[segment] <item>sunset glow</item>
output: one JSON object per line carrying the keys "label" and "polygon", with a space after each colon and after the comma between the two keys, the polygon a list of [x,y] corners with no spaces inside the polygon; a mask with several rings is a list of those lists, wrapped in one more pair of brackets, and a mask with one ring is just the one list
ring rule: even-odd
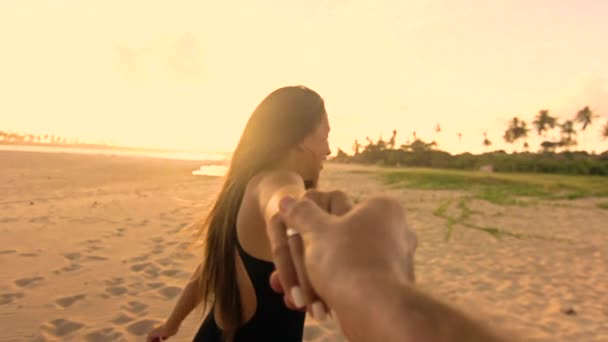
{"label": "sunset glow", "polygon": [[[579,148],[600,151],[608,147],[600,138],[600,130],[608,118],[608,20],[608,1],[449,1],[429,0],[407,1],[313,1],[301,2],[270,0],[250,2],[200,1],[45,1],[21,0],[0,2],[0,41],[3,47],[0,62],[0,129],[37,134],[55,134],[92,142],[103,142],[131,146],[194,149],[213,151],[231,151],[249,115],[266,94],[283,85],[303,84],[316,90],[325,98],[333,129],[330,140],[334,153],[339,147],[350,153],[353,140],[388,138],[396,128],[398,143],[404,143],[413,132],[426,141],[437,139],[440,148],[452,152],[483,152],[483,132],[487,131],[493,149],[506,148],[502,136],[509,120],[516,115],[530,123],[539,110],[547,109],[559,118],[571,118],[587,104],[600,117],[587,131],[579,133]],[[539,139],[531,131],[530,146],[538,146]],[[435,124],[440,123],[443,132],[435,134]]]}

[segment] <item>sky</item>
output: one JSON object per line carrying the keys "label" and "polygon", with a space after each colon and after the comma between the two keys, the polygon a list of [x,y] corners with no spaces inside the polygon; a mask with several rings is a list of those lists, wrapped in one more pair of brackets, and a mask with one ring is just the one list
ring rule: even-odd
{"label": "sky", "polygon": [[[599,132],[608,119],[608,19],[608,0],[459,0],[382,0],[238,1],[175,0],[169,1],[121,0],[0,0],[0,130],[67,136],[89,142],[104,142],[128,146],[178,148],[229,152],[234,148],[250,113],[267,94],[281,86],[303,84],[317,91],[325,100],[332,128],[330,143],[334,152],[339,148],[351,153],[353,140],[389,138],[393,129],[398,131],[397,144],[405,143],[414,131],[424,140],[437,140],[440,148],[452,152],[481,152],[484,131],[493,143],[491,149],[513,150],[501,138],[512,116],[531,122],[541,108],[562,119],[571,119],[579,109],[587,105],[600,116],[590,128],[579,134],[579,148],[600,151],[608,149],[608,141],[602,141]],[[540,141],[531,130],[529,142],[534,150]],[[438,122],[443,132],[433,132]]]}

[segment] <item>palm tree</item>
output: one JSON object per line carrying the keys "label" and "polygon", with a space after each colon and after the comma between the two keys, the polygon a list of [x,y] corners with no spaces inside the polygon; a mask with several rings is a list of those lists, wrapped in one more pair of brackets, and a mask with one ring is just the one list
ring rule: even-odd
{"label": "palm tree", "polygon": [[441,132],[441,128],[439,123],[437,123],[434,129],[434,141],[438,141],[438,136]]}
{"label": "palm tree", "polygon": [[560,143],[562,146],[566,147],[566,150],[569,146],[573,146],[577,144],[577,141],[572,137],[577,134],[577,133],[574,127],[574,123],[572,120],[568,120],[562,124],[561,127],[561,131],[562,137]]}
{"label": "palm tree", "polygon": [[357,139],[355,139],[353,146],[353,151],[356,156],[357,154],[358,156],[359,152],[361,145],[359,144]]}
{"label": "palm tree", "polygon": [[413,131],[413,140],[416,141],[417,140],[417,136],[416,131]]}
{"label": "palm tree", "polygon": [[584,108],[577,112],[577,114],[574,120],[579,123],[582,124],[582,130],[584,131],[588,125],[592,124],[593,118],[599,117],[592,112],[588,106],[585,106]]}
{"label": "palm tree", "polygon": [[[540,110],[538,114],[533,122],[534,127],[535,127],[539,136],[543,134],[543,132],[547,132],[549,128],[553,129],[556,124],[556,118],[550,116],[548,110]],[[546,137],[546,133],[544,136]]]}
{"label": "palm tree", "polygon": [[608,139],[608,120],[603,128],[602,133],[603,140],[604,139]]}
{"label": "palm tree", "polygon": [[527,127],[527,123],[524,121],[516,117],[514,117],[511,121],[509,126],[505,132],[503,138],[507,143],[514,144],[518,140],[522,138],[526,138],[528,134],[529,129]]}
{"label": "palm tree", "polygon": [[396,141],[396,139],[397,131],[395,130],[394,129],[391,137],[388,143],[388,145],[390,149],[394,149]]}
{"label": "palm tree", "polygon": [[487,138],[487,132],[484,132],[483,135],[484,137],[483,144],[485,147],[485,148],[487,152],[487,148],[493,143]]}

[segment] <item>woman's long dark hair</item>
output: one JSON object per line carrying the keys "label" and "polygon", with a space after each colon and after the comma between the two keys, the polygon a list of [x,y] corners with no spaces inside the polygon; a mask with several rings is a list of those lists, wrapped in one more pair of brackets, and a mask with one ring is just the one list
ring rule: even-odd
{"label": "woman's long dark hair", "polygon": [[204,311],[209,304],[219,312],[224,333],[224,340],[231,341],[241,323],[242,316],[241,301],[237,282],[235,260],[235,250],[237,241],[236,224],[237,216],[245,190],[250,179],[259,172],[270,169],[296,145],[316,129],[325,113],[324,101],[317,93],[303,86],[292,86],[278,89],[271,93],[260,103],[252,114],[245,127],[239,142],[232,156],[223,186],[208,215],[197,227],[202,236],[205,248],[204,255],[204,262],[198,277]]}

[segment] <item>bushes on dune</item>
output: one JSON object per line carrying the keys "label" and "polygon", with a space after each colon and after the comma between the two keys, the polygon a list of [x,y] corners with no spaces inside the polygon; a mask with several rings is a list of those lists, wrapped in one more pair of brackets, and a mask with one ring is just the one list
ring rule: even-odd
{"label": "bushes on dune", "polygon": [[469,153],[452,155],[447,152],[434,149],[428,144],[420,141],[415,148],[403,148],[398,149],[380,148],[366,149],[354,155],[349,155],[340,150],[333,160],[339,162],[369,164],[389,166],[424,167],[469,170],[479,170],[489,165],[493,171],[502,172],[549,173],[564,174],[593,175],[608,176],[608,151],[598,155],[592,155],[586,152],[551,152],[533,153],[527,152],[508,154],[503,151],[497,151],[476,155]]}

